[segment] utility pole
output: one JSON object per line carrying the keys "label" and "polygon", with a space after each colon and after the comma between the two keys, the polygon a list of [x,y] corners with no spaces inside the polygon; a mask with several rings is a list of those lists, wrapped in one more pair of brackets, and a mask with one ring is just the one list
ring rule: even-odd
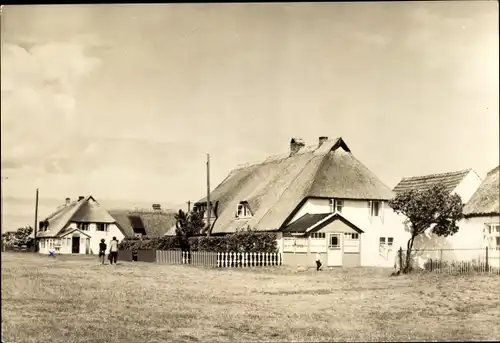
{"label": "utility pole", "polygon": [[39,194],[39,190],[37,187],[36,192],[35,213],[34,226],[34,252],[36,252],[38,251],[37,246],[37,232],[38,224],[37,226],[38,218],[38,206]]}
{"label": "utility pole", "polygon": [[207,232],[207,236],[211,235],[210,234],[211,226],[211,219],[210,221],[211,211],[210,192],[210,156],[207,152],[207,200],[207,228],[208,226]]}
{"label": "utility pole", "polygon": [[192,212],[191,211],[191,201],[189,201],[187,202],[188,208],[188,213]]}

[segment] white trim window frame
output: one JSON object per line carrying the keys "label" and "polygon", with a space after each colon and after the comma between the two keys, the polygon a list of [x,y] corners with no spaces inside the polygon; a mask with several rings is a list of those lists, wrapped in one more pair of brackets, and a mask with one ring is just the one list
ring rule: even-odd
{"label": "white trim window frame", "polygon": [[384,251],[388,252],[388,253],[392,251],[394,243],[394,237],[379,237],[379,253],[383,253]]}
{"label": "white trim window frame", "polygon": [[[370,200],[369,202],[368,200],[369,216],[372,217],[381,217],[382,203],[382,201],[376,200]],[[376,206],[374,205],[377,204]]]}

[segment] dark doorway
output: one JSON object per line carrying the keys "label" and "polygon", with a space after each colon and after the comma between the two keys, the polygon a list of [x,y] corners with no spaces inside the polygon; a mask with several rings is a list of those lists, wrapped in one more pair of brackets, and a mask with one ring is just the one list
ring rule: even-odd
{"label": "dark doorway", "polygon": [[72,237],[72,253],[79,253],[80,251],[80,237]]}

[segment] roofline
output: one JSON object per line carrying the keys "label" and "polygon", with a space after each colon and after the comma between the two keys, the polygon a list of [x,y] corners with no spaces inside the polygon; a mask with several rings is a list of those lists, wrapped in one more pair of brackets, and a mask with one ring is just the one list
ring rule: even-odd
{"label": "roofline", "polygon": [[339,212],[336,211],[319,222],[313,225],[306,230],[306,234],[307,233],[319,230],[337,219],[340,219],[343,223],[347,225],[354,230],[359,233],[364,233],[364,231],[357,226],[346,218]]}
{"label": "roofline", "polygon": [[464,214],[464,218],[467,219],[477,217],[483,217],[496,216],[500,216],[500,212],[482,212],[478,213],[474,212],[475,213],[470,213]]}
{"label": "roofline", "polygon": [[60,238],[64,237],[69,234],[74,232],[77,231],[81,233],[89,238],[91,238],[91,236],[87,234],[83,231],[77,228],[74,228],[70,230],[64,233],[63,233],[60,235],[55,236],[55,237],[59,237]]}
{"label": "roofline", "polygon": [[468,169],[464,169],[456,171],[450,172],[438,173],[422,174],[424,175],[410,176],[402,177],[401,179],[395,187],[394,185],[394,189],[400,183],[404,181],[406,181],[419,178],[424,178],[432,176],[441,176],[451,174],[455,174],[468,172],[472,171],[476,172],[471,168],[466,168]]}

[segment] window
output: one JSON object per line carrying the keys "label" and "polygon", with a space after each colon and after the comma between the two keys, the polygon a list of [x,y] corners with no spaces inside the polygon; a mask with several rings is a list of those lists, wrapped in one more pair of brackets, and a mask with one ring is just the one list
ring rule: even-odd
{"label": "window", "polygon": [[90,229],[89,223],[78,223],[77,226],[77,228],[83,231],[89,231]]}
{"label": "window", "polygon": [[370,216],[374,217],[378,217],[380,214],[381,201],[369,201]]}
{"label": "window", "polygon": [[104,223],[96,223],[96,231],[107,232],[108,230],[108,224]]}
{"label": "window", "polygon": [[316,233],[311,233],[310,236],[312,239],[324,239],[326,238],[326,234],[323,232],[314,232]]}
{"label": "window", "polygon": [[379,248],[379,252],[381,253],[388,252],[392,251],[392,247],[394,242],[394,238],[392,237],[380,237],[379,240],[380,245]]}
{"label": "window", "polygon": [[343,200],[336,200],[335,203],[335,210],[340,213],[342,213],[342,211],[344,204]]}
{"label": "window", "polygon": [[236,215],[237,218],[248,218],[252,216],[248,203],[245,201],[238,203],[238,205]]}
{"label": "window", "polygon": [[337,235],[330,235],[329,243],[329,247],[340,247],[339,236]]}
{"label": "window", "polygon": [[45,239],[42,239],[40,242],[41,248],[45,248]]}
{"label": "window", "polygon": [[330,199],[330,213],[338,212],[341,213],[344,206],[344,201],[342,200],[334,199]]}
{"label": "window", "polygon": [[357,233],[344,233],[344,239],[349,240],[355,240],[359,239],[359,234]]}

